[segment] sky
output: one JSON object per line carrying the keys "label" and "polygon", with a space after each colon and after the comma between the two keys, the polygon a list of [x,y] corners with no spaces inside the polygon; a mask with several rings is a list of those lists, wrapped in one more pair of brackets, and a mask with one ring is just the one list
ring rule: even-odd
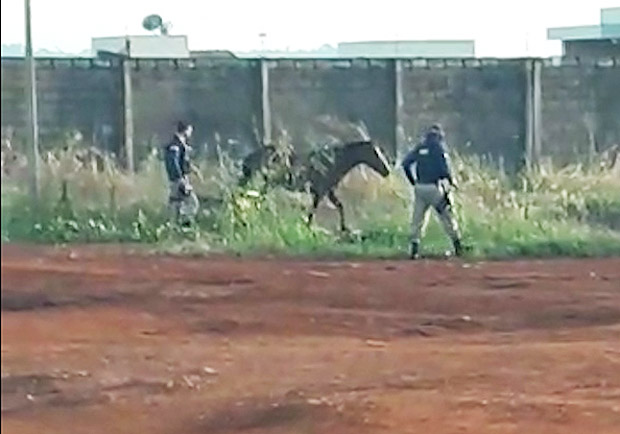
{"label": "sky", "polygon": [[[539,56],[561,55],[561,44],[556,41],[547,41],[546,28],[553,27],[599,24],[600,8],[620,6],[620,0],[434,0],[425,1],[405,0],[311,0],[224,0],[220,1],[182,0],[31,0],[34,50],[46,49],[77,53],[90,48],[91,37],[149,33],[141,28],[142,18],[156,12],[172,24],[171,33],[188,35],[190,49],[225,49],[235,51],[247,51],[261,48],[261,33],[265,34],[264,43],[265,49],[284,50],[311,49],[344,41],[406,39],[418,40],[439,39],[472,39],[476,41],[476,55],[486,57]],[[24,44],[24,0],[1,0],[1,44]]]}

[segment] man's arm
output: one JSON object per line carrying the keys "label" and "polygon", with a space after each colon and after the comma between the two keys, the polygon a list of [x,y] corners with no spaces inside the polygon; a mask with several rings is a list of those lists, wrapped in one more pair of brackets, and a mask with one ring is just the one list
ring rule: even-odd
{"label": "man's arm", "polygon": [[440,158],[442,167],[442,171],[452,186],[456,187],[457,186],[452,174],[450,159],[447,151],[445,145],[441,145],[441,154]]}
{"label": "man's arm", "polygon": [[172,180],[177,180],[183,177],[183,174],[180,163],[180,150],[178,145],[172,145],[166,148],[165,156],[167,169],[168,169],[169,175]]}
{"label": "man's arm", "polygon": [[415,179],[412,172],[412,165],[416,162],[417,156],[417,149],[414,149],[407,154],[402,162],[402,167],[408,180],[412,186],[415,185]]}

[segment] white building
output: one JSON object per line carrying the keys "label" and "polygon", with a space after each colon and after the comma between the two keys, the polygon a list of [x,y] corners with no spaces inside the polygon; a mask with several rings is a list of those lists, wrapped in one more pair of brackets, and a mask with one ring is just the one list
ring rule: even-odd
{"label": "white building", "polygon": [[186,36],[154,35],[141,35],[139,36],[126,36],[108,37],[92,38],[92,53],[95,57],[99,51],[104,51],[119,54],[127,54],[126,46],[129,41],[130,52],[129,55],[133,58],[190,58],[190,52]]}
{"label": "white building", "polygon": [[564,56],[571,57],[616,57],[620,58],[620,7],[601,9],[600,24],[571,27],[555,28],[548,29],[548,40],[562,40]]}

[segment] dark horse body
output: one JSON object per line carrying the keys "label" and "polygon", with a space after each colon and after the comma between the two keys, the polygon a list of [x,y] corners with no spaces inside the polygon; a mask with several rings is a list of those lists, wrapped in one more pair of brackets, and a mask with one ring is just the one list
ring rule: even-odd
{"label": "dark horse body", "polygon": [[[277,149],[273,146],[262,147],[249,155],[243,160],[243,176],[239,184],[243,185],[249,181],[254,173],[273,164],[283,164],[286,168],[285,179],[280,183],[287,189],[297,191],[309,191],[314,199],[308,217],[308,224],[311,224],[317,207],[321,200],[326,196],[338,210],[340,217],[340,228],[345,232],[346,228],[343,205],[334,193],[337,186],[347,173],[360,164],[365,164],[385,177],[390,173],[390,167],[382,151],[370,141],[359,141],[345,144],[337,147],[320,149],[312,152],[304,158],[300,158],[293,153],[283,157],[277,153]],[[289,161],[277,161],[281,158],[285,158]]]}

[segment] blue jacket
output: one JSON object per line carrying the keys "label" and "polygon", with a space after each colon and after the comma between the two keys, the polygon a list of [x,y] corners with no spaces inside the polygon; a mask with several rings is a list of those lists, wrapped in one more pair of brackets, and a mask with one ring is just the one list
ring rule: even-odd
{"label": "blue jacket", "polygon": [[[413,186],[416,182],[422,184],[435,184],[442,179],[447,179],[452,183],[452,177],[444,142],[435,135],[430,134],[422,142],[413,148],[404,158],[402,165],[408,180]],[[416,176],[414,177],[412,173],[412,165],[416,165]]]}
{"label": "blue jacket", "polygon": [[174,182],[189,174],[190,171],[188,147],[175,135],[171,142],[164,147],[164,162],[169,181]]}

